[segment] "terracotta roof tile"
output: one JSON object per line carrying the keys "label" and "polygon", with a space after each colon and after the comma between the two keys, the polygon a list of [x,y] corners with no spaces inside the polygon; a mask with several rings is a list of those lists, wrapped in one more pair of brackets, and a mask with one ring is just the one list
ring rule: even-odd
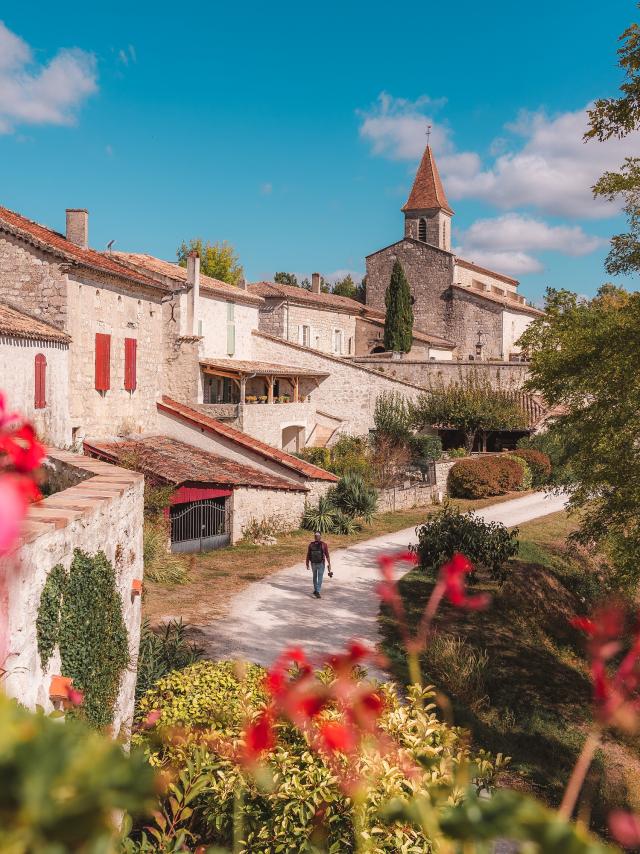
{"label": "terracotta roof tile", "polygon": [[66,343],[70,342],[70,336],[61,330],[31,316],[18,311],[0,302],[0,334],[25,339],[30,339]]}
{"label": "terracotta roof tile", "polygon": [[108,254],[101,253],[91,249],[85,249],[67,240],[65,236],[26,218],[0,205],[0,231],[4,229],[19,236],[35,245],[63,258],[71,263],[129,280],[155,289],[168,290],[167,287],[150,278],[119,263]]}
{"label": "terracotta roof tile", "polygon": [[294,376],[327,377],[329,372],[318,371],[306,368],[267,362],[219,358],[204,358],[199,364],[204,368],[216,368],[240,374],[249,374],[254,373],[279,377]]}
{"label": "terracotta roof tile", "polygon": [[438,208],[454,214],[449,204],[440,178],[431,147],[427,145],[417,172],[410,195],[402,210],[407,211]]}
{"label": "terracotta roof tile", "polygon": [[84,441],[85,451],[117,462],[126,455],[136,455],[141,470],[176,486],[189,482],[237,487],[251,487],[280,490],[307,491],[303,485],[224,458],[183,442],[164,436],[155,436],[132,440],[125,440],[118,442]]}
{"label": "terracotta roof tile", "polygon": [[160,410],[174,413],[223,437],[266,458],[276,462],[311,479],[335,482],[339,479],[334,474],[265,443],[207,415],[203,412],[176,401],[164,395],[161,401],[157,405]]}
{"label": "terracotta roof tile", "polygon": [[250,284],[248,289],[251,293],[267,299],[279,299],[315,307],[321,309],[333,310],[341,313],[360,314],[364,308],[363,304],[350,298],[330,293],[314,293],[304,288],[272,282],[263,281]]}
{"label": "terracotta roof tile", "polygon": [[544,316],[545,312],[524,303],[520,303],[516,301],[500,295],[482,291],[459,284],[452,284],[451,286],[455,291],[467,294],[482,300],[486,300],[500,305],[505,308],[512,311],[539,316]]}
{"label": "terracotta roof tile", "polygon": [[[165,276],[183,283],[187,283],[187,270],[176,263],[157,258],[147,254],[116,251],[111,254],[123,263],[161,276]],[[211,293],[229,300],[258,305],[262,303],[262,299],[246,290],[200,273],[200,289],[205,293]]]}

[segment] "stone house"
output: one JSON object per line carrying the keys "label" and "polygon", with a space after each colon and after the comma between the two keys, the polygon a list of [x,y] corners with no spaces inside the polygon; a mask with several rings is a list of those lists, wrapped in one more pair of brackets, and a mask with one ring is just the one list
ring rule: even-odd
{"label": "stone house", "polygon": [[155,483],[174,487],[169,510],[171,545],[172,551],[191,552],[215,549],[238,541],[243,537],[245,526],[255,519],[259,521],[269,517],[277,517],[283,528],[298,528],[308,491],[304,483],[270,473],[216,454],[202,448],[165,435],[115,442],[85,442],[85,452],[101,459],[113,462],[135,459],[135,466]]}
{"label": "stone house", "polygon": [[471,361],[500,360],[507,361],[520,359],[520,350],[517,341],[533,318],[543,313],[529,305],[519,293],[517,280],[458,257],[451,250],[451,222],[453,215],[442,184],[431,148],[427,145],[408,200],[404,206],[405,232],[402,239],[367,256],[367,306],[384,311],[384,300],[394,262],[400,260],[412,293],[415,329],[456,343],[456,358]]}
{"label": "stone house", "polygon": [[5,395],[10,407],[22,413],[35,427],[39,435],[45,443],[65,447],[71,443],[68,391],[70,337],[58,328],[0,303],[0,388]]}
{"label": "stone house", "polygon": [[[379,354],[391,355],[384,349],[384,336],[385,314],[366,307],[361,316],[356,319],[356,340],[355,353],[357,357]],[[452,342],[434,335],[425,333],[414,328],[412,334],[412,346],[407,356],[413,359],[449,361],[453,359],[457,346]]]}

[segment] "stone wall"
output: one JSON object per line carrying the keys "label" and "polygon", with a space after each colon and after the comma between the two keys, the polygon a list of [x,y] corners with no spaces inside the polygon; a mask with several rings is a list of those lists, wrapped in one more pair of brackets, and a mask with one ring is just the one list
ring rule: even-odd
{"label": "stone wall", "polygon": [[[294,343],[303,344],[302,326],[309,326],[309,346],[322,352],[338,355],[349,355],[356,352],[356,316],[328,309],[317,309],[307,305],[299,305],[281,300],[267,299],[264,306],[260,308],[260,330],[268,334],[276,335]],[[342,334],[342,350],[338,353],[334,348],[334,330],[340,330]]]}
{"label": "stone wall", "polygon": [[66,328],[67,312],[67,278],[60,261],[53,256],[21,241],[13,235],[0,231],[0,298],[17,309],[28,313],[60,328]]}
{"label": "stone wall", "polygon": [[486,377],[495,388],[521,389],[528,378],[528,366],[524,363],[496,362],[476,362],[415,360],[409,355],[397,359],[379,356],[369,357],[357,357],[356,362],[377,371],[388,377],[406,381],[426,388],[463,382],[471,376]]}
{"label": "stone wall", "polygon": [[503,359],[503,310],[500,304],[490,302],[474,295],[472,291],[462,291],[453,288],[446,299],[447,309],[445,316],[447,338],[456,342],[458,355],[465,359],[470,355],[476,358],[476,345],[481,331],[482,353],[482,359]]}
{"label": "stone wall", "polygon": [[448,476],[451,468],[459,461],[455,459],[453,460],[446,460],[438,461],[434,464],[435,476],[435,489],[438,494],[443,495],[448,494]]}
{"label": "stone wall", "polygon": [[516,343],[529,325],[535,319],[531,315],[523,314],[516,311],[511,311],[505,310],[503,313],[503,348],[504,358],[508,359],[511,354],[520,353],[522,348]]}
{"label": "stone wall", "polygon": [[77,469],[90,476],[65,490],[49,496],[36,506],[31,507],[23,527],[21,540],[15,552],[0,561],[0,663],[6,672],[3,685],[5,691],[28,708],[43,707],[46,712],[54,711],[49,696],[50,676],[60,674],[60,658],[57,650],[43,672],[37,650],[36,621],[41,593],[49,572],[57,564],[70,565],[75,547],[92,554],[102,550],[114,566],[128,632],[131,664],[124,674],[117,702],[113,730],[114,734],[127,734],[132,720],[141,616],[141,598],[131,596],[132,581],[143,577],[142,527],[143,523],[143,476],[99,461],[61,451],[50,451],[50,457],[58,470],[65,467]]}
{"label": "stone wall", "polygon": [[413,299],[414,324],[416,329],[458,342],[456,338],[451,338],[447,321],[447,292],[453,280],[454,256],[450,253],[418,240],[404,239],[366,258],[367,278],[367,304],[381,311],[385,310],[385,294],[390,281],[392,269],[396,260],[400,261],[409,284]]}
{"label": "stone wall", "polygon": [[277,448],[283,448],[283,430],[290,426],[304,427],[304,442],[303,447],[315,424],[315,413],[316,407],[313,402],[295,403],[291,402],[278,404],[248,404],[239,406],[239,415],[238,426],[243,432]]}
{"label": "stone wall", "polygon": [[232,544],[242,539],[244,527],[253,519],[260,520],[275,516],[279,517],[285,529],[293,530],[298,528],[304,511],[304,507],[307,491],[279,490],[260,489],[245,487],[238,487],[233,490],[232,505]]}
{"label": "stone wall", "polygon": [[485,271],[479,268],[471,269],[461,264],[456,264],[455,268],[454,279],[455,283],[471,287],[476,283],[479,283],[490,288],[495,287],[501,290],[511,293],[517,293],[517,285],[512,281],[505,281],[505,278],[494,275],[489,271]]}
{"label": "stone wall", "polygon": [[[64,343],[32,340],[0,336],[0,388],[6,396],[9,407],[20,411],[35,427],[39,437],[44,443],[67,448],[71,443],[71,426],[69,416],[69,358],[68,345]],[[46,407],[35,409],[35,358],[38,353],[46,357]]]}
{"label": "stone wall", "polygon": [[254,334],[254,359],[285,364],[295,364],[301,367],[329,373],[328,377],[319,381],[318,387],[312,390],[309,396],[314,407],[343,422],[340,432],[356,435],[366,435],[373,426],[373,415],[376,398],[384,391],[399,392],[409,398],[415,398],[422,390],[414,386],[385,377],[359,364],[332,356],[258,332]]}
{"label": "stone wall", "polygon": [[414,484],[407,487],[398,487],[381,490],[378,491],[378,501],[377,512],[381,513],[417,507],[426,507],[432,505],[434,496],[437,495],[437,490],[433,486],[426,484]]}

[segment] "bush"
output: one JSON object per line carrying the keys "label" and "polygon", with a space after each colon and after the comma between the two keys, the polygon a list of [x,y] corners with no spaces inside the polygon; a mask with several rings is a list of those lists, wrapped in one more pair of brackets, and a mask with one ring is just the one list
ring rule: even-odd
{"label": "bush", "polygon": [[371,473],[370,450],[369,444],[365,438],[358,436],[342,435],[330,448],[331,459],[329,470],[340,477],[350,472],[356,472],[362,475],[365,479],[369,479]]}
{"label": "bush", "polygon": [[421,567],[431,570],[436,570],[456,552],[464,553],[476,566],[485,567],[496,580],[504,580],[506,562],[518,553],[518,528],[509,531],[502,523],[484,521],[472,512],[463,513],[446,501],[442,509],[431,515],[426,523],[416,529],[419,544],[415,547]]}
{"label": "bush", "polygon": [[342,477],[332,493],[332,499],[335,507],[345,515],[352,519],[361,518],[366,522],[370,523],[377,506],[378,497],[375,488],[366,484],[362,476],[354,471]]}
{"label": "bush", "polygon": [[410,437],[412,422],[410,410],[405,397],[398,392],[384,392],[376,397],[374,412],[374,421],[376,436],[386,437],[394,444],[399,445],[406,444]]}
{"label": "bush", "polygon": [[[495,468],[497,480],[502,493],[514,491],[522,488],[523,483],[524,469],[520,461],[512,458],[506,455],[485,458],[489,465]],[[482,458],[479,462],[483,462]]]}
{"label": "bush", "polygon": [[463,638],[439,632],[435,632],[425,653],[426,676],[437,685],[444,687],[454,698],[475,711],[486,705],[487,700],[485,679],[489,660],[486,650],[478,650]]}
{"label": "bush", "polygon": [[156,631],[152,630],[148,620],[144,621],[141,631],[137,668],[136,703],[161,678],[173,671],[182,669],[194,663],[202,657],[204,650],[188,640],[186,635],[187,625],[180,620],[172,620]]}
{"label": "bush", "polygon": [[269,537],[275,537],[279,534],[283,533],[290,529],[288,521],[284,516],[277,514],[259,519],[252,517],[242,529],[243,539],[249,542],[258,543]]}
{"label": "bush", "polygon": [[498,476],[498,472],[492,458],[470,458],[456,462],[449,472],[448,479],[448,490],[450,495],[454,497],[475,499],[488,497],[502,494],[504,490],[501,485]]}
{"label": "bush", "polygon": [[155,521],[145,520],[143,532],[143,557],[145,579],[166,586],[185,583],[188,579],[188,572],[186,558],[180,555],[171,553],[168,548],[169,534],[166,521],[162,519]]}
{"label": "bush", "polygon": [[442,441],[438,436],[430,435],[415,435],[409,438],[409,447],[411,455],[411,460],[413,464],[420,472],[424,481],[432,462],[441,458],[442,454]]}
{"label": "bush", "polygon": [[329,470],[331,463],[331,454],[329,448],[323,447],[309,447],[302,450],[296,454],[299,458],[307,461],[312,464],[320,467]]}
{"label": "bush", "polygon": [[532,486],[537,487],[542,486],[548,483],[551,477],[552,471],[551,460],[547,454],[535,449],[518,449],[512,454],[524,460],[530,468],[532,476]]}
{"label": "bush", "polygon": [[512,460],[520,466],[521,472],[521,479],[519,487],[516,488],[522,491],[531,489],[533,482],[532,472],[526,460],[515,454],[505,454],[499,459],[505,459]]}
{"label": "bush", "polygon": [[462,458],[468,456],[466,449],[463,447],[456,448],[450,449],[445,453],[451,458]]}
{"label": "bush", "polygon": [[306,504],[301,522],[301,527],[306,530],[315,531],[322,533],[330,533],[334,531],[335,527],[337,512],[332,500],[332,494],[333,490],[330,489],[325,495],[319,497],[317,505]]}
{"label": "bush", "polygon": [[[481,784],[491,785],[495,769],[494,760],[482,751],[473,758],[464,732],[438,720],[432,700],[433,692],[412,686],[402,698],[391,684],[378,687],[385,703],[379,726],[389,742],[382,753],[372,746],[347,760],[343,756],[337,767],[353,772],[365,783],[357,807],[340,786],[335,761],[311,748],[305,735],[288,723],[276,722],[277,743],[265,757],[270,767],[271,784],[260,785],[246,772],[227,745],[238,741],[243,723],[263,710],[266,699],[263,688],[265,670],[252,664],[240,670],[234,662],[201,662],[165,678],[141,702],[140,716],[157,709],[161,726],[187,725],[185,737],[158,748],[154,733],[142,732],[134,738],[146,744],[152,764],[178,764],[183,770],[172,788],[171,798],[180,803],[184,789],[193,794],[188,813],[172,831],[186,833],[190,849],[199,846],[229,846],[233,837],[234,793],[241,792],[242,841],[236,850],[245,854],[271,854],[275,852],[327,851],[347,854],[356,850],[356,831],[360,842],[374,832],[375,844],[371,852],[425,852],[440,840],[427,838],[423,830],[406,821],[381,821],[380,808],[395,798],[406,798],[415,793],[437,804],[450,796],[455,803],[464,795],[456,789],[460,764],[477,760]],[[331,719],[336,713],[332,707],[322,712],[322,720]],[[412,774],[405,769],[409,763],[420,769]],[[128,851],[158,849],[129,847]],[[171,809],[169,797],[161,805]],[[330,681],[330,670],[321,675]]]}
{"label": "bush", "polygon": [[517,450],[536,450],[548,457],[551,465],[550,478],[551,483],[561,482],[566,483],[572,481],[570,466],[566,463],[567,451],[563,437],[559,435],[558,431],[552,423],[545,432],[521,438],[517,443]]}

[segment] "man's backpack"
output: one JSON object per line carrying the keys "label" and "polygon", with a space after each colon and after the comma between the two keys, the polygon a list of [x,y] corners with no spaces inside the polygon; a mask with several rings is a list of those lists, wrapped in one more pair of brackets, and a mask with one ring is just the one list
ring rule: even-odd
{"label": "man's backpack", "polygon": [[313,541],[310,545],[309,549],[311,561],[313,563],[320,563],[324,561],[324,553],[323,544],[317,541]]}

